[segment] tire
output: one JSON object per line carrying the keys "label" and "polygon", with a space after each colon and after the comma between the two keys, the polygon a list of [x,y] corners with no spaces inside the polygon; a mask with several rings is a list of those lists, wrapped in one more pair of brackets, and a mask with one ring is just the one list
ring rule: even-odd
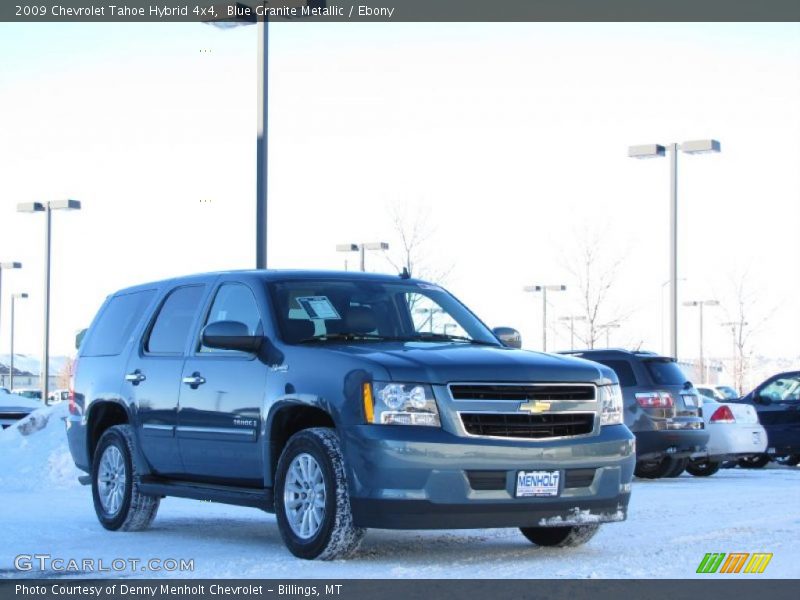
{"label": "tire", "polygon": [[660,459],[649,461],[637,461],[634,473],[636,477],[647,479],[656,479],[666,477],[673,467],[673,459],[667,456]]}
{"label": "tire", "polygon": [[588,542],[599,531],[600,524],[586,524],[585,525],[558,527],[534,527],[520,528],[521,533],[531,542],[539,546],[548,547],[575,547],[580,546]]}
{"label": "tire", "polygon": [[[367,530],[353,525],[348,485],[340,441],[335,431],[328,428],[311,428],[299,432],[290,438],[278,462],[275,483],[275,505],[277,522],[282,539],[290,552],[298,558],[328,560],[346,558],[355,552]],[[316,497],[303,496],[303,489],[316,490]]]}
{"label": "tire", "polygon": [[698,459],[696,460],[689,460],[686,466],[686,471],[690,473],[691,475],[701,477],[707,477],[715,474],[721,467],[723,463],[712,461],[708,459]]}
{"label": "tire", "polygon": [[762,468],[766,466],[770,461],[769,455],[765,454],[760,454],[754,456],[742,458],[738,460],[739,467],[747,469],[753,469]]}
{"label": "tire", "polygon": [[800,454],[794,454],[790,455],[787,455],[775,458],[776,462],[782,465],[787,466],[797,466],[800,462]]}
{"label": "tire", "polygon": [[94,454],[91,474],[92,490],[95,511],[102,526],[109,530],[140,531],[148,528],[155,517],[160,503],[160,497],[144,495],[139,490],[140,475],[137,471],[133,458],[136,444],[132,427],[128,425],[116,425],[106,430],[101,437]]}
{"label": "tire", "polygon": [[688,459],[683,458],[681,459],[671,459],[672,465],[670,469],[664,477],[671,478],[676,478],[680,476],[684,471],[688,463]]}

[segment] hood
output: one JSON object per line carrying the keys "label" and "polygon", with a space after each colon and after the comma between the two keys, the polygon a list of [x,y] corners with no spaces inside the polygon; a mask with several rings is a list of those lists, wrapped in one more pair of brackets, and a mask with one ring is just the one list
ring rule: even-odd
{"label": "hood", "polygon": [[599,384],[617,382],[616,376],[611,369],[590,361],[572,357],[499,347],[447,342],[439,343],[417,342],[388,342],[384,343],[361,343],[328,345],[327,350],[346,355],[351,359],[356,358],[384,367],[394,381],[440,384],[459,382],[589,382]]}
{"label": "hood", "polygon": [[40,400],[25,397],[15,394],[4,392],[0,389],[0,410],[6,411],[10,409],[21,411],[28,411],[37,409],[43,407],[44,405]]}

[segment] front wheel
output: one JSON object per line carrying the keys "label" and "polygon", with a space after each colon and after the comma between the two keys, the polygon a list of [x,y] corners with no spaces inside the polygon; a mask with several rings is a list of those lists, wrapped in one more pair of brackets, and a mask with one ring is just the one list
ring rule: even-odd
{"label": "front wheel", "polygon": [[637,461],[634,473],[637,478],[656,479],[664,477],[674,468],[674,461],[670,456],[665,456],[659,459],[644,461]]}
{"label": "front wheel", "polygon": [[775,459],[779,464],[787,466],[797,466],[800,462],[800,454],[792,454],[778,457]]}
{"label": "front wheel", "polygon": [[722,463],[712,461],[706,458],[706,459],[696,459],[689,460],[686,466],[686,471],[694,476],[703,477],[711,476],[721,469]]}
{"label": "front wheel", "polygon": [[599,524],[587,524],[583,525],[558,527],[526,527],[520,528],[521,533],[531,542],[539,546],[550,547],[576,547],[584,544],[594,537],[598,531],[600,526]]}
{"label": "front wheel", "polygon": [[300,558],[328,560],[344,558],[352,554],[358,548],[366,529],[354,527],[344,461],[338,436],[331,428],[312,428],[301,431],[290,438],[280,458],[277,468],[275,484],[275,505],[277,522],[282,539],[291,553]]}
{"label": "front wheel", "polygon": [[765,454],[756,455],[742,458],[738,460],[738,464],[741,468],[752,469],[762,468],[766,466],[770,461],[769,455]]}
{"label": "front wheel", "polygon": [[110,530],[139,531],[149,527],[156,515],[160,502],[160,498],[142,494],[139,490],[139,478],[133,459],[135,443],[132,426],[127,425],[116,425],[106,430],[99,441],[94,455],[91,475],[93,500],[97,517],[103,527]]}
{"label": "front wheel", "polygon": [[664,477],[671,478],[675,478],[680,476],[684,471],[688,463],[688,459],[683,458],[681,459],[672,459],[672,463],[671,467]]}

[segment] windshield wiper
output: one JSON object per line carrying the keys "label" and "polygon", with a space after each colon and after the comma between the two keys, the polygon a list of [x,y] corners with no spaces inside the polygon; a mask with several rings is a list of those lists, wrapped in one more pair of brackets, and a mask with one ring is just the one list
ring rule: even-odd
{"label": "windshield wiper", "polygon": [[475,339],[469,337],[439,333],[427,332],[418,332],[415,340],[432,341],[447,341],[464,342],[479,345],[497,346],[500,345],[492,342]]}
{"label": "windshield wiper", "polygon": [[301,340],[297,343],[310,343],[332,341],[412,341],[414,338],[409,338],[386,336],[377,334],[348,332],[325,334]]}

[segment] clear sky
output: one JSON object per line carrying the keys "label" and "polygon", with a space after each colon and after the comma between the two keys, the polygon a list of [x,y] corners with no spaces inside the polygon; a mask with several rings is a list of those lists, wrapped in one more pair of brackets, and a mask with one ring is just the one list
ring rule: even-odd
{"label": "clear sky", "polygon": [[[397,245],[386,210],[394,202],[425,208],[436,231],[429,244],[431,268],[454,266],[445,284],[489,324],[519,327],[526,347],[540,348],[540,300],[520,290],[525,284],[566,283],[567,293],[552,296],[552,320],[575,311],[576,290],[563,262],[587,231],[601,236],[606,256],[627,255],[611,300],[630,316],[612,335],[612,345],[641,344],[643,348],[662,350],[662,283],[668,278],[668,161],[635,161],[626,157],[627,145],[714,137],[723,143],[720,155],[680,156],[680,208],[681,299],[717,298],[730,307],[730,278],[743,273],[757,298],[752,321],[771,315],[755,339],[757,353],[800,358],[800,24],[290,24],[271,26],[269,262],[275,268],[341,268],[344,256],[334,251],[336,243],[385,240]],[[76,330],[87,325],[105,295],[123,286],[172,275],[253,266],[256,36],[254,27],[220,30],[202,24],[0,24],[0,260],[21,260],[25,269],[4,276],[0,354],[8,353],[8,293],[25,290],[32,295],[18,310],[17,350],[35,355],[40,349],[43,217],[15,213],[16,202],[72,197],[84,202],[82,212],[53,214],[52,353],[69,353]],[[706,320],[707,356],[729,355],[725,309],[709,309]],[[697,313],[682,308],[680,355],[697,356]],[[567,330],[553,326],[551,348],[569,345]],[[389,263],[371,255],[368,267],[387,271]]]}

